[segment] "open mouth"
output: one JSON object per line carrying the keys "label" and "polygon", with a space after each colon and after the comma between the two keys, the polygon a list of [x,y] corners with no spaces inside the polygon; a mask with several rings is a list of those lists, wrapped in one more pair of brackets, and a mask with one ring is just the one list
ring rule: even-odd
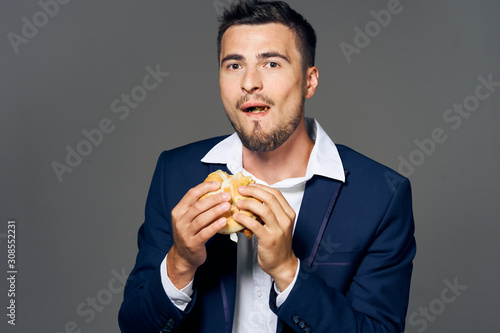
{"label": "open mouth", "polygon": [[245,112],[256,113],[258,113],[263,112],[268,110],[270,108],[266,106],[252,106],[242,110]]}

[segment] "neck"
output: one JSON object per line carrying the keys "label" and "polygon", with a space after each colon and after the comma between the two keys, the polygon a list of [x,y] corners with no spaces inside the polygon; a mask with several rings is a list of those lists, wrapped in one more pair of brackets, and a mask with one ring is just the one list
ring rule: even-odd
{"label": "neck", "polygon": [[271,185],[284,179],[291,178],[301,177],[305,176],[310,155],[313,148],[314,144],[307,134],[304,117],[301,122],[293,134],[289,137],[287,141],[273,151],[262,152],[249,150],[243,146],[243,167],[258,178]]}

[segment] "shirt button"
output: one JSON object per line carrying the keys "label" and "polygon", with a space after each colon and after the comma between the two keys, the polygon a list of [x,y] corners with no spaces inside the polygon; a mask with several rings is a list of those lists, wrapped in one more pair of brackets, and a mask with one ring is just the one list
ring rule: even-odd
{"label": "shirt button", "polygon": [[256,294],[257,294],[258,297],[261,297],[262,293],[262,291],[261,290],[257,290]]}

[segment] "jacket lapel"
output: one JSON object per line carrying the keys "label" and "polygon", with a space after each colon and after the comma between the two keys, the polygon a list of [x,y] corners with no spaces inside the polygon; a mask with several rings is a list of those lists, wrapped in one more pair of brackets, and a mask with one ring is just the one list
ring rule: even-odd
{"label": "jacket lapel", "polygon": [[340,191],[343,184],[341,181],[335,180],[316,175],[307,182],[297,222],[294,233],[292,247],[296,256],[302,260],[310,267],[318,250],[319,245]]}

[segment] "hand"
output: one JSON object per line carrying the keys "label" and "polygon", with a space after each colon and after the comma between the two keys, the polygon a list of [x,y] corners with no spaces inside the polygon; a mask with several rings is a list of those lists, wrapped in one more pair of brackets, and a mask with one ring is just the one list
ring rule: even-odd
{"label": "hand", "polygon": [[206,193],[217,190],[222,185],[218,182],[204,182],[189,190],[186,194],[171,212],[174,243],[168,254],[167,263],[167,273],[169,278],[178,289],[182,289],[193,279],[197,268],[206,261],[206,250],[205,243],[220,230],[226,225],[226,218],[222,217],[217,219],[219,217],[230,209],[229,201],[231,197],[229,193],[224,192],[199,200]]}
{"label": "hand", "polygon": [[254,233],[258,240],[258,263],[263,270],[271,276],[280,290],[284,290],[293,280],[298,264],[298,260],[292,250],[292,239],[293,227],[296,215],[294,211],[290,206],[279,190],[258,184],[252,184],[246,187],[240,187],[238,191],[243,195],[257,199],[263,203],[252,200],[240,200],[236,203],[238,208],[250,211],[261,218],[263,224],[256,220],[243,214],[234,214],[234,220],[243,225]]}

